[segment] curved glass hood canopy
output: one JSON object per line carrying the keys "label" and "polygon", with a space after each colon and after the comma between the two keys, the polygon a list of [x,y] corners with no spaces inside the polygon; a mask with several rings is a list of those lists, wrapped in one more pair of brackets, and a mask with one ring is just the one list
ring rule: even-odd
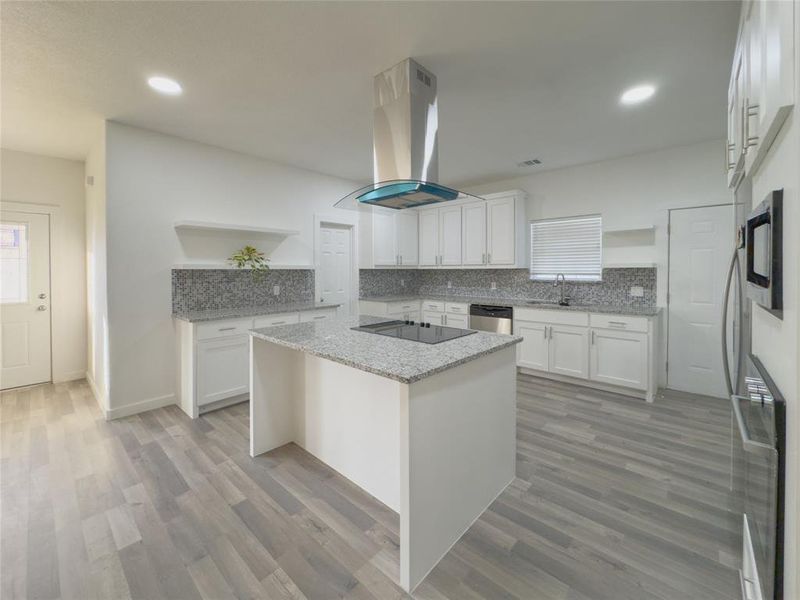
{"label": "curved glass hood canopy", "polygon": [[378,207],[398,210],[469,197],[475,197],[437,183],[438,175],[438,111],[436,89],[436,78],[432,73],[409,58],[376,76],[374,80],[373,135],[374,167],[374,183],[353,192],[335,204],[336,208],[363,209]]}

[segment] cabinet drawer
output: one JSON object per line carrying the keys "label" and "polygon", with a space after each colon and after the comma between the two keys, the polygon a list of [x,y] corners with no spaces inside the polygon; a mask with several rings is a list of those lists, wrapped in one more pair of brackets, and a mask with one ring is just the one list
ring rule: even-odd
{"label": "cabinet drawer", "polygon": [[253,327],[253,319],[249,318],[245,319],[241,319],[201,323],[196,325],[196,339],[201,340],[219,338],[245,334]]}
{"label": "cabinet drawer", "polygon": [[591,327],[597,328],[614,329],[642,332],[648,332],[648,319],[644,317],[631,316],[608,314],[590,314],[590,321]]}
{"label": "cabinet drawer", "polygon": [[561,310],[551,310],[534,308],[518,307],[514,307],[514,319],[518,320],[538,322],[542,322],[550,324],[555,324],[581,326],[588,326],[589,322],[589,314],[584,312]]}
{"label": "cabinet drawer", "polygon": [[412,301],[392,302],[386,304],[386,314],[389,315],[403,314],[412,311],[419,310],[419,300],[410,300]]}
{"label": "cabinet drawer", "polygon": [[430,311],[424,310],[422,313],[422,321],[425,322],[430,323],[433,325],[444,325],[444,314],[440,312],[434,311]]}
{"label": "cabinet drawer", "polygon": [[294,324],[300,321],[299,317],[297,313],[283,313],[260,317],[255,318],[255,328],[260,328],[283,325]]}
{"label": "cabinet drawer", "polygon": [[445,309],[447,313],[463,315],[467,315],[469,312],[469,305],[465,303],[458,303],[446,302]]}
{"label": "cabinet drawer", "polygon": [[445,301],[424,300],[422,304],[422,310],[426,312],[445,312]]}
{"label": "cabinet drawer", "polygon": [[335,309],[320,309],[318,310],[304,311],[299,314],[299,322],[310,322],[326,320],[332,318],[336,313]]}

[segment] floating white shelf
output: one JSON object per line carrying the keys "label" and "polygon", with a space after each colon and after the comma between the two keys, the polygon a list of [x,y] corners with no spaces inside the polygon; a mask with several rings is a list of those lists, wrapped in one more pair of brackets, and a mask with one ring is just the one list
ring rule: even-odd
{"label": "floating white shelf", "polygon": [[605,263],[601,266],[605,269],[612,268],[655,268],[657,265],[653,262],[626,262],[622,263]]}
{"label": "floating white shelf", "polygon": [[[173,264],[171,269],[213,270],[240,270],[229,263],[221,262],[219,263],[191,263]],[[310,264],[273,264],[269,263],[269,270],[288,270],[295,269],[302,270],[315,268]]]}
{"label": "floating white shelf", "polygon": [[175,222],[174,227],[176,231],[212,231],[234,233],[238,232],[256,234],[268,236],[286,237],[300,234],[299,230],[293,230],[277,228],[258,227],[249,225],[243,225],[219,223],[215,222],[193,221],[184,220]]}

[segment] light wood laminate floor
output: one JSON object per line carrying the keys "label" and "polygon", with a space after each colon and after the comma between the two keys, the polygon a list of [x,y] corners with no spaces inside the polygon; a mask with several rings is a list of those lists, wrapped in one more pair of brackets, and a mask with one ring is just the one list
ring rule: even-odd
{"label": "light wood laminate floor", "polygon": [[[398,585],[398,516],[293,444],[252,460],[248,455],[248,405],[230,407],[191,421],[175,406],[105,423],[85,382],[78,382],[3,392],[1,399],[2,513],[1,596],[4,600],[50,598],[98,599],[285,598],[405,598]],[[690,600],[735,598],[739,590],[734,564],[739,538],[739,520],[728,509],[730,413],[725,402],[670,392],[651,406],[639,400],[519,375],[517,478],[417,589],[414,597],[435,599]]]}

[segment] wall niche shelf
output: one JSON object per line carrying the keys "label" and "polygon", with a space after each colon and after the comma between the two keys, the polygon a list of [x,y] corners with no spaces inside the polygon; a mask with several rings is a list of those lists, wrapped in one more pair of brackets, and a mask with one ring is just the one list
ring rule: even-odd
{"label": "wall niche shelf", "polygon": [[236,233],[255,234],[261,236],[287,237],[300,234],[299,230],[293,230],[277,228],[258,227],[249,225],[232,224],[213,222],[183,220],[174,223],[174,227],[177,232],[186,231],[199,231],[223,233]]}

